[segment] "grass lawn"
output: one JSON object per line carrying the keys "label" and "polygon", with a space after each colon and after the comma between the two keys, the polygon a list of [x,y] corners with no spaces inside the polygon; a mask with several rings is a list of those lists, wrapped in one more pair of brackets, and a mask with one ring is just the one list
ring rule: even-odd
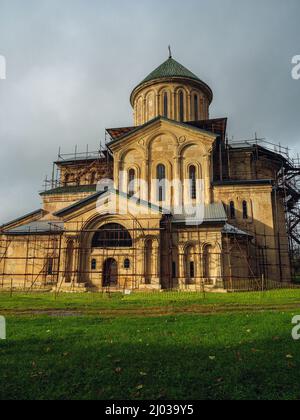
{"label": "grass lawn", "polygon": [[78,311],[91,313],[99,313],[99,311],[134,312],[144,310],[151,312],[158,310],[162,312],[168,310],[181,312],[185,310],[189,311],[192,309],[201,311],[201,307],[205,307],[209,311],[214,309],[219,310],[239,309],[243,310],[248,307],[254,309],[280,307],[300,307],[300,289],[272,291],[260,293],[219,294],[185,293],[176,292],[164,293],[137,293],[129,296],[125,296],[121,294],[104,295],[99,293],[71,294],[60,293],[57,297],[52,293],[44,294],[15,294],[11,297],[9,293],[0,293],[0,311],[17,313],[19,311],[23,312],[27,310],[39,310],[43,311],[52,310]]}
{"label": "grass lawn", "polygon": [[135,295],[123,298],[119,296],[104,298],[100,295],[61,295],[55,300],[53,295],[14,295],[0,294],[0,315],[6,314],[7,320],[7,341],[0,341],[0,399],[224,399],[300,399],[300,342],[293,341],[291,335],[293,315],[300,315],[300,291],[285,291],[262,294],[208,295],[174,294]]}

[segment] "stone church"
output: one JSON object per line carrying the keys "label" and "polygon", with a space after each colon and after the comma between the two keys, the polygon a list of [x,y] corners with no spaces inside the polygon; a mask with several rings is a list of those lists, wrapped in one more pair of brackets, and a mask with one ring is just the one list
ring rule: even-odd
{"label": "stone church", "polygon": [[[291,270],[289,252],[289,238],[286,227],[286,205],[285,191],[278,186],[279,173],[292,165],[284,155],[259,144],[245,142],[230,144],[226,136],[227,118],[210,118],[210,107],[214,97],[211,88],[193,73],[170,57],[135,87],[130,97],[134,123],[130,126],[107,129],[106,145],[99,151],[60,156],[54,164],[53,180],[41,194],[42,208],[0,227],[0,287],[32,289],[43,288],[79,291],[84,290],[113,290],[147,291],[172,289],[195,291],[199,290],[246,289],[264,279],[276,282],[291,282]],[[187,209],[198,209],[191,215]]]}

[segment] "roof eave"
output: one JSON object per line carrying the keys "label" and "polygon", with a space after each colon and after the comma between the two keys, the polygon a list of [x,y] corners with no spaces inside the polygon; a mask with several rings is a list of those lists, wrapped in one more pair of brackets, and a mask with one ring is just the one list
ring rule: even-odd
{"label": "roof eave", "polygon": [[108,143],[107,142],[107,147],[109,147],[129,137],[143,129],[157,122],[158,121],[164,121],[189,129],[196,131],[199,133],[207,134],[215,138],[218,136],[215,133],[205,130],[199,128],[191,125],[187,122],[179,122],[162,116],[158,116],[142,125],[137,127],[137,128],[126,134]]}
{"label": "roof eave", "polygon": [[33,217],[33,216],[41,214],[42,215],[44,214],[44,210],[43,209],[39,209],[35,211],[34,211],[23,216],[6,223],[0,226],[0,230],[7,228],[12,225],[16,224],[25,220],[28,218]]}
{"label": "roof eave", "polygon": [[[128,200],[132,200],[131,196],[118,190],[114,189],[110,189],[106,191],[100,191],[64,209],[60,210],[53,215],[57,217],[61,217],[67,215],[97,200],[101,196],[105,194],[115,194],[124,198],[127,198]],[[136,204],[141,206],[145,206],[163,214],[171,214],[168,210],[149,202],[139,199]]]}
{"label": "roof eave", "polygon": [[55,235],[57,235],[55,236],[64,234],[65,231],[63,230],[59,230],[55,231],[52,230],[48,231],[30,231],[18,232],[10,231],[4,232],[4,235],[7,236],[36,236]]}

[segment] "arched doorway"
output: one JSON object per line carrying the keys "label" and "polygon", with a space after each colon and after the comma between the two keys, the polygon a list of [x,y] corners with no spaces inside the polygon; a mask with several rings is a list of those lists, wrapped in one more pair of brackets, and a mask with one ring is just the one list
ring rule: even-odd
{"label": "arched doorway", "polygon": [[118,265],[116,260],[112,258],[108,258],[104,263],[103,270],[103,287],[116,287],[118,284]]}

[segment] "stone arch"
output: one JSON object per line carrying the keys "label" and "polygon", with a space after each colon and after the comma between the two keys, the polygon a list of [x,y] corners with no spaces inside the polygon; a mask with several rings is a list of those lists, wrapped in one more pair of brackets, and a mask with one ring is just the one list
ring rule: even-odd
{"label": "stone arch", "polygon": [[162,87],[158,90],[159,106],[158,115],[163,116],[165,116],[164,107],[165,109],[164,102],[164,95],[167,94],[168,102],[168,107],[167,118],[170,118],[172,114],[171,113],[174,106],[173,102],[172,93],[170,86],[167,85]]}
{"label": "stone arch", "polygon": [[[156,134],[148,139],[147,146],[149,159],[149,163],[152,163],[150,170],[150,180],[156,175],[155,170],[156,166],[160,163],[165,165],[167,168],[167,177],[170,181],[172,179],[173,171],[173,163],[171,160],[174,156],[174,152],[178,146],[177,137],[172,133],[168,131],[163,131],[159,134]],[[167,149],[170,151],[165,158],[162,157],[163,151]],[[155,143],[157,143],[157,148],[155,147]],[[158,156],[154,157],[156,153]]]}
{"label": "stone arch", "polygon": [[119,189],[124,192],[127,192],[128,180],[128,172],[130,168],[134,168],[136,172],[136,180],[141,179],[142,171],[141,167],[142,163],[145,159],[145,155],[144,151],[141,147],[137,146],[138,147],[129,147],[121,153],[119,160],[120,164],[119,165],[119,172],[124,172],[123,176],[119,176]]}
{"label": "stone arch", "polygon": [[159,166],[162,165],[165,167],[166,182],[165,189],[165,195],[164,193],[165,200],[162,200],[169,204],[171,201],[171,192],[168,187],[170,184],[172,180],[173,172],[173,167],[171,162],[167,159],[165,159],[161,158],[161,159],[152,162],[151,171],[150,169],[151,175],[149,181],[149,189],[151,198],[150,202],[156,203],[158,200],[157,188],[157,184],[153,181],[157,179],[157,171]]}
{"label": "stone arch", "polygon": [[82,228],[81,232],[84,234],[89,234],[90,229],[91,230],[95,230],[102,227],[104,225],[111,222],[112,223],[119,223],[125,227],[127,229],[132,229],[133,223],[137,224],[138,228],[142,229],[142,228],[139,222],[133,217],[129,215],[99,215],[99,213],[97,213],[90,217],[85,223]]}
{"label": "stone arch", "polygon": [[111,214],[100,215],[97,213],[89,218],[85,223],[82,228],[80,236],[80,247],[89,250],[91,246],[93,235],[96,230],[107,224],[112,223],[117,223],[123,226],[130,231],[134,226],[142,231],[142,227],[136,219],[130,215],[109,215]]}
{"label": "stone arch", "polygon": [[[203,168],[204,164],[203,160],[204,150],[203,146],[199,143],[193,142],[187,142],[189,143],[179,146],[180,168],[180,178],[183,184],[183,191],[185,200],[189,200],[189,185],[190,187],[189,178],[189,169],[192,165],[196,167],[197,190],[200,195],[201,190],[204,194],[204,185],[200,184],[205,177]],[[194,159],[196,155],[198,158]]]}
{"label": "stone arch", "polygon": [[199,161],[191,160],[185,164],[184,173],[187,178],[189,177],[189,171],[192,166],[195,166],[196,168],[196,172],[198,179],[202,179],[203,176],[202,167],[201,163]]}
{"label": "stone arch", "polygon": [[153,167],[154,171],[153,176],[154,174],[156,178],[156,168],[160,165],[164,165],[166,169],[166,179],[171,180],[172,178],[172,163],[166,158],[160,158],[160,159],[154,162]]}
{"label": "stone arch", "polygon": [[158,92],[157,90],[158,95],[161,95],[163,91],[168,91],[171,95],[172,91],[170,87],[171,86],[167,84],[163,84],[165,85],[159,87]]}
{"label": "stone arch", "polygon": [[[175,134],[170,131],[166,130],[162,130],[158,135],[157,133],[152,136],[148,138],[147,142],[147,146],[149,153],[149,157],[151,154],[151,149],[154,142],[159,138],[163,136],[167,136],[171,138],[172,138],[175,147],[177,148],[178,144],[178,140]],[[174,151],[175,153],[175,150]]]}
{"label": "stone arch", "polygon": [[92,247],[95,248],[132,248],[133,244],[132,233],[121,224],[116,222],[112,223],[107,223],[103,225],[99,228],[93,233],[92,242]]}
{"label": "stone arch", "polygon": [[[88,219],[82,228],[80,239],[78,240],[80,249],[79,262],[79,270],[81,274],[81,281],[101,287],[102,287],[102,280],[101,278],[103,265],[105,258],[115,258],[121,271],[122,271],[124,258],[134,259],[134,249],[140,246],[139,241],[143,239],[135,234],[135,229],[138,229],[143,232],[141,225],[132,215],[103,215],[95,214]],[[104,226],[112,223],[115,223],[120,225],[129,231],[132,237],[132,247],[128,248],[121,248],[117,255],[115,252],[115,248],[105,248],[105,253],[102,248],[94,248],[92,245],[93,238],[95,233]],[[92,259],[96,259],[99,270],[91,272],[90,268]],[[119,285],[124,284],[121,282],[125,281],[124,276],[120,274],[120,281]]]}
{"label": "stone arch", "polygon": [[[135,152],[138,154],[140,154],[140,158],[144,158],[144,151],[142,147],[137,146],[131,147],[133,146],[129,146],[129,147],[122,151],[120,155],[119,160],[124,163],[126,158],[131,152]],[[132,162],[133,164],[136,163],[134,160]]]}
{"label": "stone arch", "polygon": [[203,273],[203,277],[205,282],[214,286],[220,278],[221,272],[221,248],[220,243],[216,242],[214,243],[205,243],[202,245]]}
{"label": "stone arch", "polygon": [[179,146],[178,151],[179,156],[182,157],[185,151],[186,150],[191,147],[194,146],[195,146],[202,150],[201,151],[201,152],[204,156],[207,152],[204,145],[199,142],[191,140]]}
{"label": "stone arch", "polygon": [[174,93],[177,94],[178,94],[179,91],[182,90],[185,92],[186,96],[188,96],[190,92],[190,91],[185,85],[179,84],[181,85],[176,86],[174,90]]}
{"label": "stone arch", "polygon": [[207,246],[211,246],[217,248],[217,249],[220,253],[222,251],[222,247],[219,241],[211,241],[213,242],[208,241],[207,242],[203,242],[200,247],[202,252],[203,252],[204,248]]}

